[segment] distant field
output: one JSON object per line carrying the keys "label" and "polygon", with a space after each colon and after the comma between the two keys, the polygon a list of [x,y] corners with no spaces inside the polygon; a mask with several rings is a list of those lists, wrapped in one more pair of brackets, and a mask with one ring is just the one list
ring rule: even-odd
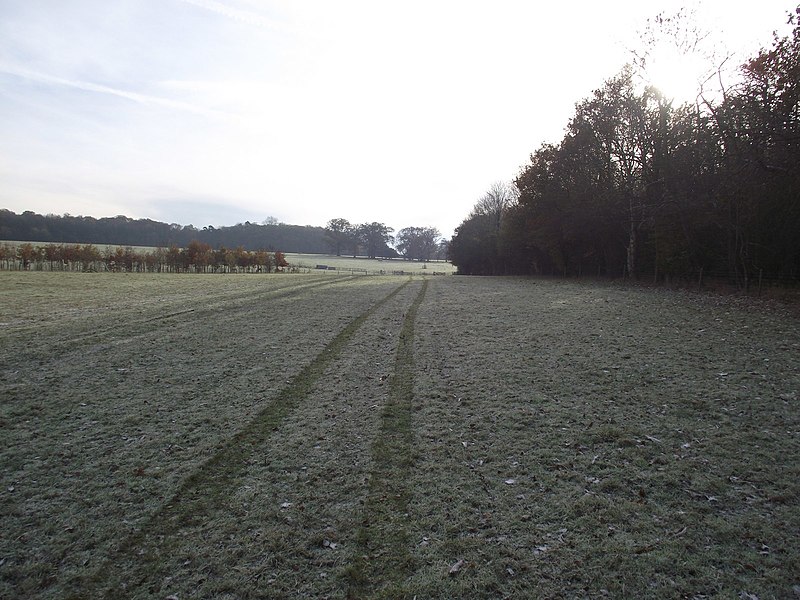
{"label": "distant field", "polygon": [[[102,252],[104,252],[109,249],[114,250],[121,247],[126,248],[131,248],[139,252],[152,252],[158,249],[157,247],[143,246],[135,246],[120,244],[90,244]],[[75,243],[49,242],[36,242],[14,241],[4,241],[0,240],[0,246],[4,245],[16,248],[23,244],[30,243],[35,247],[53,245],[75,246]],[[80,243],[81,247],[82,246],[87,244]]]}
{"label": "distant field", "polygon": [[[427,263],[400,259],[371,259],[364,257],[353,257],[316,254],[286,253],[286,258],[290,265],[298,268],[316,270],[318,265],[325,265],[336,270],[359,271],[365,271],[370,274],[378,274],[382,271],[389,274],[398,271],[409,273],[430,274],[453,274],[458,269],[450,263],[445,261],[431,261]],[[93,244],[100,252],[121,247],[130,247],[142,253],[156,251],[157,247]],[[52,242],[34,242],[0,241],[0,246],[5,245],[15,248],[24,243],[30,243],[35,246],[46,246]]]}
{"label": "distant field", "polygon": [[620,598],[783,598],[796,596],[800,575],[800,321],[765,304],[653,290],[525,279],[308,274],[212,275],[0,272],[0,472],[0,598]]}
{"label": "distant field", "polygon": [[369,259],[365,257],[354,257],[326,255],[304,254],[290,253],[285,256],[290,265],[313,269],[319,265],[323,265],[343,270],[365,270],[370,273],[376,273],[382,271],[390,274],[396,271],[402,271],[408,273],[431,274],[435,273],[446,274],[452,274],[457,270],[451,263],[443,261],[419,262],[400,259]]}

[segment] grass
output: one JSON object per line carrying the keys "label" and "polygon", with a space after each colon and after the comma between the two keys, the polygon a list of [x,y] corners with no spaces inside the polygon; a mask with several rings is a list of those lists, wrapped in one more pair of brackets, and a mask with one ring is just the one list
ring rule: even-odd
{"label": "grass", "polygon": [[414,371],[414,328],[417,312],[423,300],[429,282],[425,281],[405,316],[399,335],[394,371],[389,383],[389,396],[382,410],[380,430],[373,443],[371,451],[373,463],[361,523],[356,536],[357,548],[353,563],[346,569],[346,577],[349,584],[348,597],[359,598],[367,596],[392,597],[397,593],[398,586],[411,575],[413,568],[412,546],[409,539],[407,522],[411,491],[405,486],[413,466],[413,420],[412,416]]}
{"label": "grass", "polygon": [[317,265],[324,265],[328,267],[333,267],[337,270],[365,271],[371,274],[383,273],[388,274],[401,271],[406,274],[454,274],[456,269],[451,263],[444,261],[435,261],[427,262],[409,261],[401,259],[371,259],[362,257],[304,254],[294,254],[290,253],[285,256],[290,265],[307,269],[316,270]]}
{"label": "grass", "polygon": [[[433,287],[435,295],[420,312],[418,363],[427,366],[417,381],[418,422],[426,424],[411,485],[427,493],[415,495],[411,522],[416,524],[420,568],[405,591],[410,595],[498,597],[730,597],[745,593],[766,597],[790,596],[798,578],[797,505],[798,495],[798,323],[790,315],[747,309],[697,296],[548,282],[480,280]],[[448,565],[462,559],[469,566],[453,579],[446,576]],[[466,306],[481,318],[463,319]]]}
{"label": "grass", "polygon": [[8,308],[0,326],[0,509],[3,515],[0,597],[113,597],[499,597],[792,597],[800,583],[800,460],[800,325],[790,313],[763,303],[656,290],[521,279],[357,277],[319,275],[211,276],[39,273],[0,273],[0,298]]}
{"label": "grass", "polygon": [[123,543],[120,553],[112,557],[95,572],[89,582],[81,585],[77,594],[78,598],[92,587],[101,584],[107,591],[108,597],[120,597],[120,580],[110,575],[113,571],[123,571],[125,581],[136,577],[140,583],[153,579],[153,574],[164,570],[164,556],[174,555],[173,542],[181,531],[188,528],[201,528],[214,520],[232,489],[236,487],[254,450],[278,428],[287,415],[309,396],[327,368],[366,320],[401,291],[406,284],[401,284],[384,298],[353,320],[336,335],[314,359],[289,381],[273,400],[258,412],[250,423],[219,447],[212,456],[185,479],[175,495],[130,538]]}

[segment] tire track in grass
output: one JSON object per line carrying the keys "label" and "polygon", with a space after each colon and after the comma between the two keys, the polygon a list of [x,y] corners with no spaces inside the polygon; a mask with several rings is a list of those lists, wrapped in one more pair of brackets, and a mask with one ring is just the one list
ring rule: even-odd
{"label": "tire track in grass", "polygon": [[[332,362],[302,405],[288,415],[249,461],[248,468],[208,526],[181,531],[181,546],[176,548],[164,569],[171,579],[148,581],[155,586],[152,597],[242,598],[345,598],[345,582],[336,575],[352,563],[372,466],[371,449],[380,427],[382,410],[387,401],[400,332],[405,315],[423,284],[416,280],[366,321]],[[384,286],[381,297],[391,289]]]}
{"label": "tire track in grass", "polygon": [[373,443],[371,452],[373,464],[360,528],[356,536],[357,549],[354,561],[344,572],[347,583],[348,598],[379,597],[397,597],[401,594],[403,583],[412,573],[414,568],[409,534],[406,522],[411,493],[407,486],[408,477],[413,463],[413,441],[412,418],[414,371],[414,328],[418,309],[424,299],[428,284],[426,279],[405,317],[400,333],[393,375],[390,380],[389,397],[381,416],[380,434]]}
{"label": "tire track in grass", "polygon": [[198,301],[198,306],[152,317],[132,319],[123,325],[118,324],[87,332],[74,337],[48,344],[47,352],[50,356],[54,353],[63,354],[80,351],[82,345],[97,343],[106,343],[110,340],[109,335],[113,334],[113,341],[118,343],[122,340],[133,339],[150,333],[154,325],[161,326],[162,322],[189,314],[196,318],[218,314],[223,307],[229,318],[233,311],[250,311],[254,300],[259,299],[284,299],[311,290],[350,281],[359,276],[346,276],[330,281],[317,281],[284,287],[255,290],[233,297],[214,297]]}
{"label": "tire track in grass", "polygon": [[410,283],[410,278],[352,321],[305,367],[286,386],[249,424],[220,446],[219,450],[186,478],[172,498],[148,519],[139,531],[124,541],[113,555],[105,559],[100,567],[85,580],[80,582],[73,598],[96,597],[100,595],[110,598],[125,597],[142,593],[141,586],[159,574],[162,556],[168,556],[182,530],[207,525],[223,504],[246,469],[254,451],[279,427],[284,418],[308,396],[329,365],[341,352],[365,321],[396,296]]}

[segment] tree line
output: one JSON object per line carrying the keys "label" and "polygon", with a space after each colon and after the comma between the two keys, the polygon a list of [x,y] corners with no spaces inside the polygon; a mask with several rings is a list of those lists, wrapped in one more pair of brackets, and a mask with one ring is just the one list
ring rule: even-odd
{"label": "tree line", "polygon": [[[364,255],[370,258],[382,257],[387,258],[402,258],[419,261],[442,260],[447,259],[447,243],[443,240],[439,230],[433,227],[405,227],[393,236],[394,229],[382,223],[375,222],[353,225],[345,218],[338,218],[328,221],[325,230],[325,238],[331,252],[339,256],[345,253],[355,256]],[[389,244],[394,244],[394,249]]]}
{"label": "tree line", "polygon": [[256,251],[261,248],[273,251],[304,253],[323,253],[327,250],[324,227],[287,225],[269,217],[260,223],[246,222],[224,227],[184,225],[156,221],[148,219],[133,219],[122,215],[108,218],[96,218],[88,216],[56,215],[40,215],[28,210],[19,215],[6,209],[0,209],[0,240],[26,241],[45,243],[109,244],[123,246],[168,247],[172,246],[185,247],[194,239],[215,247],[223,246],[234,247],[240,246],[249,251]]}
{"label": "tree line", "polygon": [[201,273],[239,272],[244,273],[269,273],[289,266],[282,251],[270,252],[265,250],[249,251],[240,246],[233,248],[220,247],[213,249],[208,243],[192,240],[184,249],[175,246],[145,250],[128,247],[107,248],[102,250],[91,244],[52,244],[35,246],[26,242],[15,247],[8,244],[0,245],[0,268],[7,270],[90,271]]}
{"label": "tree line", "polygon": [[654,87],[640,85],[642,65],[629,65],[578,104],[560,143],[540,146],[511,186],[495,185],[454,232],[449,254],[460,273],[486,275],[519,274],[590,275],[662,281],[720,276],[744,288],[760,277],[797,283],[800,273],[800,25],[795,14],[789,20],[794,30],[740,66],[738,82],[726,87],[719,67],[713,77],[718,86],[716,95],[700,86],[696,101],[677,105]]}

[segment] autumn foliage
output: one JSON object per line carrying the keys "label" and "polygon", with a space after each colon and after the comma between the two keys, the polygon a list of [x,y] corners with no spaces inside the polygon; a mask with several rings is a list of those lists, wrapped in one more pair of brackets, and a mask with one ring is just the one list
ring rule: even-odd
{"label": "autumn foliage", "polygon": [[108,248],[102,251],[92,244],[52,244],[35,246],[28,242],[14,247],[8,244],[0,245],[0,270],[84,271],[219,273],[267,273],[287,267],[288,263],[283,252],[271,253],[265,250],[247,251],[241,246],[232,249],[221,246],[215,250],[207,243],[192,240],[185,249],[174,246],[146,251],[129,247]]}

